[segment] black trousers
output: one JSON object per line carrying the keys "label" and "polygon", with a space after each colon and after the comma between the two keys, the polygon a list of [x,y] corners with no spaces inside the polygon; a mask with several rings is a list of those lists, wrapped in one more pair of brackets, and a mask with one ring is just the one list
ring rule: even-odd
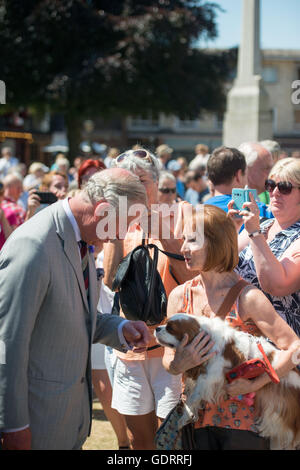
{"label": "black trousers", "polygon": [[270,446],[269,440],[263,438],[253,432],[242,430],[236,430],[218,427],[212,427],[209,426],[194,430],[194,438],[195,448],[198,450],[269,450]]}

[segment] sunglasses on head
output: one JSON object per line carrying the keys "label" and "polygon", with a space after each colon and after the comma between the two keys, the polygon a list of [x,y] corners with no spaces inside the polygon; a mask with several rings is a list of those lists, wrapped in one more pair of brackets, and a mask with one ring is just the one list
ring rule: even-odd
{"label": "sunglasses on head", "polygon": [[138,157],[139,158],[144,159],[153,164],[153,162],[149,154],[149,152],[143,149],[140,149],[136,150],[130,150],[121,154],[120,155],[116,157],[116,162],[119,163],[120,163],[125,159],[130,156]]}
{"label": "sunglasses on head", "polygon": [[159,191],[163,193],[164,194],[174,193],[175,195],[176,191],[176,188],[159,188]]}
{"label": "sunglasses on head", "polygon": [[280,193],[284,195],[287,195],[291,193],[293,188],[297,188],[297,187],[292,185],[292,183],[283,181],[277,183],[273,180],[271,179],[269,179],[265,181],[265,189],[269,192],[273,192],[275,189],[277,187]]}

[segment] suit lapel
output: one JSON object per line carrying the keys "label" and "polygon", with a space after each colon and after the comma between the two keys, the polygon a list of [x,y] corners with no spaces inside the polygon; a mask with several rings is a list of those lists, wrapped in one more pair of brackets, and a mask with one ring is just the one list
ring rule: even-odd
{"label": "suit lapel", "polygon": [[78,245],[76,241],[75,234],[72,226],[66,214],[61,202],[60,202],[52,206],[53,210],[53,214],[56,226],[56,232],[62,241],[65,254],[68,260],[72,266],[74,270],[78,283],[80,289],[83,302],[86,309],[89,314],[89,307],[85,288],[81,263],[81,258],[80,258]]}

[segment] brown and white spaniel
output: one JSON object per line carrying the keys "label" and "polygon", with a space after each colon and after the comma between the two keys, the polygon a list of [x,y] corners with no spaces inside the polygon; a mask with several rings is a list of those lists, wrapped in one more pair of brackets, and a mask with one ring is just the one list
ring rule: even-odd
{"label": "brown and white spaniel", "polygon": [[[184,334],[188,333],[189,343],[202,330],[209,334],[215,344],[211,350],[218,352],[208,362],[184,372],[186,401],[185,411],[180,423],[181,427],[192,420],[196,421],[202,401],[217,404],[226,394],[224,387],[227,383],[225,373],[247,360],[263,357],[258,347],[258,342],[261,344],[272,366],[276,368],[279,350],[264,337],[255,337],[233,328],[225,321],[217,317],[209,318],[205,316],[198,317],[180,313],[171,317],[166,324],[157,328],[155,334],[157,341],[163,346],[176,348],[183,338]],[[300,374],[298,369],[294,369],[281,379],[279,384],[271,382],[256,392],[254,404],[258,419],[257,426],[261,436],[270,439],[272,449],[295,449],[300,448]]]}

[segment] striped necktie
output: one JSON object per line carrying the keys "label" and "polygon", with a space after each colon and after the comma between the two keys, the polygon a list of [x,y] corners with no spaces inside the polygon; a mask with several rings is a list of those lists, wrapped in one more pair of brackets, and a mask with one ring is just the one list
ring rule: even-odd
{"label": "striped necktie", "polygon": [[84,282],[85,287],[87,296],[88,299],[89,297],[89,264],[88,266],[89,258],[89,252],[87,243],[82,240],[79,243],[81,257],[82,263],[82,267]]}

